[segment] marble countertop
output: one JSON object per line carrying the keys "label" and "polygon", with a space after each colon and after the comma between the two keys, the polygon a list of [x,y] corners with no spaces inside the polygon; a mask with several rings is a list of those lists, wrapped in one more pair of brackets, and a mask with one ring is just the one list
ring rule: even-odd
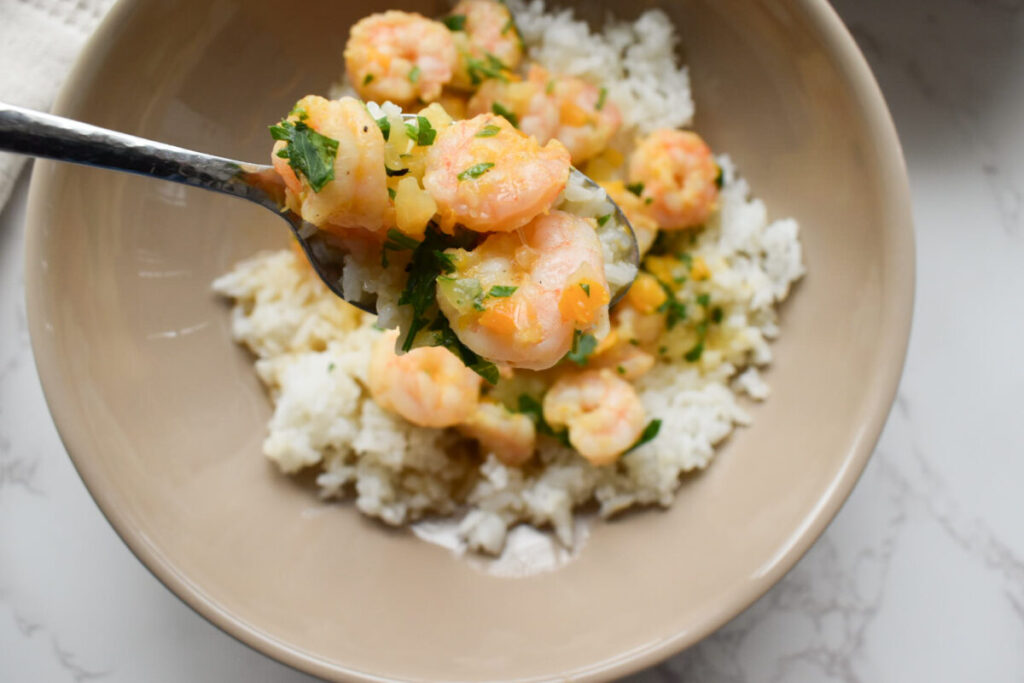
{"label": "marble countertop", "polygon": [[[1024,363],[1014,360],[1024,329],[1024,61],[1024,2],[1017,0],[841,0],[837,6],[873,66],[893,113],[908,160],[917,228],[918,287],[912,340],[898,398],[875,454],[847,504],[816,545],[782,581],[750,609],[694,648],[630,679],[636,683],[682,680],[706,683],[757,681],[1024,681],[1024,429]],[[22,280],[23,229],[27,173],[0,217],[0,542],[0,681],[298,681],[313,680],[246,648],[204,621],[159,584],[122,544],[90,498],[69,461],[48,415],[34,367],[25,322]]]}

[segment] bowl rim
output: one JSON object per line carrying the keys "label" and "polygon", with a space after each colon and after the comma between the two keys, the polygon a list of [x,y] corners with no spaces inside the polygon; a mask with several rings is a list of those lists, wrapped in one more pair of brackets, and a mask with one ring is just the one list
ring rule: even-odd
{"label": "bowl rim", "polygon": [[[883,266],[883,277],[893,282],[879,346],[887,350],[880,360],[869,392],[876,400],[829,489],[768,570],[726,594],[718,606],[687,631],[669,635],[655,643],[575,670],[550,674],[585,682],[623,676],[653,665],[703,640],[749,607],[785,576],[831,523],[861,475],[875,447],[896,396],[909,343],[915,292],[916,259],[909,183],[903,152],[885,99],[864,56],[846,26],[827,0],[793,0],[793,8],[803,14],[822,39],[821,48],[838,64],[856,101],[862,104],[866,126],[878,144],[878,159],[892,182],[884,183],[880,191],[894,229],[885,236],[896,253],[909,254],[909,260],[888,260]],[[131,526],[126,511],[96,483],[98,474],[87,457],[75,457],[79,450],[69,426],[72,418],[55,398],[60,395],[61,379],[53,369],[42,366],[38,353],[33,353],[46,403],[70,460],[100,510],[124,544],[156,579],[199,615],[242,644],[298,671],[334,680],[377,682],[395,680],[334,663],[274,637],[226,610],[174,566],[149,539]],[[85,45],[61,87],[52,109],[54,114],[69,115],[80,92],[80,85],[104,53],[104,46],[142,0],[117,0]],[[48,199],[50,177],[38,171],[58,163],[40,160],[35,163],[29,188],[24,259],[26,271],[37,261],[42,250],[40,215]],[[45,334],[44,322],[36,312],[35,293],[26,287],[26,314],[34,352]]]}

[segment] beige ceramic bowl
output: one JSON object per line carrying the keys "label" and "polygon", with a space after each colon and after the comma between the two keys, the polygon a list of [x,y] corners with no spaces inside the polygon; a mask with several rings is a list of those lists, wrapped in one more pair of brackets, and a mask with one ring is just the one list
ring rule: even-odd
{"label": "beige ceramic bowl", "polygon": [[[822,0],[662,2],[683,37],[698,104],[697,126],[716,149],[730,152],[774,217],[794,215],[801,222],[808,274],[782,312],[783,332],[770,373],[772,399],[754,410],[755,424],[730,438],[709,470],[686,480],[673,507],[597,524],[580,557],[559,570],[516,580],[491,577],[444,550],[363,518],[349,505],[320,504],[306,487],[278,474],[259,454],[270,407],[246,352],[230,341],[228,308],[210,292],[210,280],[258,249],[286,245],[286,225],[256,206],[180,186],[57,163],[38,163],[31,189],[26,274],[31,331],[38,367],[56,424],[83,480],[119,534],[160,580],[208,619],[244,642],[299,669],[335,679],[496,680],[599,679],[634,671],[694,643],[749,605],[788,570],[831,520],[863,469],[886,417],[900,373],[910,323],[914,264],[906,175],[893,125],[867,65],[834,12]],[[270,141],[265,127],[305,93],[324,91],[340,69],[347,25],[387,3],[298,3],[291,7],[264,0],[123,0],[87,48],[58,102],[56,113],[179,145],[241,159],[265,161]],[[656,2],[607,3],[627,18]],[[402,1],[402,7],[438,15],[442,4]],[[606,6],[589,3],[582,11],[600,17]]]}

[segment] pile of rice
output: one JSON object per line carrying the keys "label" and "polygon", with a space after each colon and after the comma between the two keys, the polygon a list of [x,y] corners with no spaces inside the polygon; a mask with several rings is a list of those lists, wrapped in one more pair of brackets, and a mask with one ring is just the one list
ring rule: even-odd
{"label": "pile of rice", "polygon": [[[421,428],[379,408],[369,395],[366,374],[373,342],[381,332],[375,318],[350,307],[328,291],[293,250],[257,254],[214,282],[215,291],[234,300],[233,335],[257,356],[256,369],[275,405],[263,451],[285,474],[318,467],[317,483],[323,497],[354,497],[359,511],[398,526],[432,514],[461,515],[457,533],[466,548],[500,554],[510,527],[522,522],[552,529],[562,544],[572,545],[574,508],[595,500],[603,517],[636,505],[671,505],[682,473],[707,467],[717,443],[751,420],[739,403],[739,393],[765,400],[770,390],[757,370],[771,362],[770,340],[778,335],[776,308],[803,272],[797,224],[791,218],[769,222],[764,204],[755,198],[728,158],[722,155],[723,182],[719,211],[687,250],[711,266],[711,293],[725,313],[719,330],[697,362],[663,359],[634,383],[650,417],[663,420],[657,438],[623,456],[614,466],[596,467],[552,439],[541,439],[537,458],[524,468],[506,467],[495,456],[477,456],[454,430]],[[538,1],[511,4],[531,58],[554,72],[581,76],[605,85],[624,115],[625,135],[688,124],[693,111],[686,69],[675,66],[672,24],[659,10],[646,11],[636,22],[615,24],[596,34],[566,12],[550,16]]]}

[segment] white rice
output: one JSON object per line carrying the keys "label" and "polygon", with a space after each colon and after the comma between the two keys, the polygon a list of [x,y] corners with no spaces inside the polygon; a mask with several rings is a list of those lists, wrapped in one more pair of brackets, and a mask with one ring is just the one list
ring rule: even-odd
{"label": "white rice", "polygon": [[257,354],[257,372],[270,391],[275,406],[263,452],[288,473],[312,465],[321,469],[317,481],[325,497],[354,495],[359,510],[391,524],[404,524],[432,513],[449,514],[460,508],[467,512],[458,530],[467,547],[492,553],[500,552],[509,527],[520,522],[552,527],[563,544],[572,543],[573,509],[594,498],[605,517],[637,504],[670,505],[682,473],[708,466],[716,445],[737,426],[750,423],[735,391],[762,399],[769,391],[755,369],[772,361],[768,340],[778,334],[775,306],[803,272],[795,221],[768,222],[763,202],[748,197],[747,183],[736,176],[729,159],[720,159],[725,172],[721,214],[701,234],[691,253],[711,265],[714,299],[729,311],[722,324],[724,342],[707,348],[698,363],[662,362],[635,383],[650,417],[663,419],[659,437],[621,458],[616,466],[599,468],[554,442],[544,443],[537,458],[545,466],[526,470],[506,467],[492,456],[478,462],[458,450],[459,437],[452,431],[416,427],[380,409],[370,397],[365,376],[372,340],[379,334],[374,317],[362,314],[330,294],[292,251],[264,253],[247,260],[213,284],[216,291],[234,300],[233,336]]}
{"label": "white rice", "polygon": [[[508,468],[492,455],[471,456],[454,430],[422,429],[380,409],[368,393],[366,375],[372,342],[380,333],[374,317],[359,312],[327,291],[293,251],[257,254],[214,282],[214,290],[234,300],[232,334],[257,355],[256,368],[275,405],[263,451],[286,473],[317,467],[317,483],[323,497],[353,497],[360,511],[397,526],[431,515],[463,515],[456,531],[463,547],[500,554],[510,528],[521,522],[551,528],[562,543],[572,546],[575,508],[594,500],[605,518],[634,505],[671,505],[682,473],[706,467],[714,455],[714,446],[751,419],[738,399],[740,393],[761,401],[770,391],[758,370],[772,361],[769,340],[779,335],[776,307],[804,271],[796,221],[788,219],[769,222],[764,204],[755,198],[724,155],[720,210],[687,250],[711,267],[710,294],[724,313],[719,330],[696,363],[680,360],[690,339],[666,335],[667,357],[634,383],[650,417],[663,420],[658,437],[620,458],[614,466],[596,467],[550,438],[542,441],[535,466]],[[510,0],[531,57],[553,72],[587,77],[608,87],[629,128],[639,132],[688,124],[693,113],[687,71],[674,65],[674,38],[670,21],[658,10],[646,11],[634,24],[616,23],[596,35],[566,12],[544,15],[542,3]],[[563,193],[562,204],[591,217],[608,213],[602,199],[574,183]],[[350,264],[344,285],[346,293],[377,286],[388,275],[376,264]],[[394,300],[379,301],[381,328],[402,323],[402,312]],[[678,294],[689,301],[697,294],[688,280]],[[623,246],[605,239],[606,257]],[[612,273],[609,280],[632,278],[632,272]]]}
{"label": "white rice", "polygon": [[608,89],[608,99],[619,107],[623,117],[623,132],[644,134],[663,127],[678,128],[690,125],[694,112],[687,67],[677,64],[675,52],[677,41],[672,21],[659,9],[646,10],[635,22],[609,21],[602,32],[592,32],[585,22],[576,19],[570,9],[548,14],[542,0],[508,0],[526,46],[528,58],[539,63],[554,74],[576,76]]}

